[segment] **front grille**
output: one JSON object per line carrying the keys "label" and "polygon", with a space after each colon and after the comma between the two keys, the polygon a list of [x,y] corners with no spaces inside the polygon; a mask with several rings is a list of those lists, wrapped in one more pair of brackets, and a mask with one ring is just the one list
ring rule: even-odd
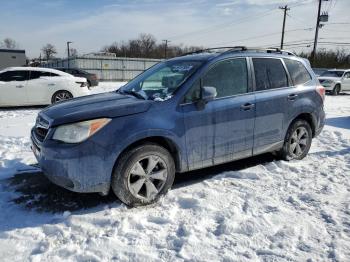
{"label": "front grille", "polygon": [[38,115],[34,129],[34,133],[36,138],[41,142],[43,142],[47,135],[49,126],[49,122],[42,117],[43,116]]}
{"label": "front grille", "polygon": [[43,127],[38,127],[36,126],[34,130],[36,137],[40,142],[43,142],[46,137],[47,133],[48,133],[48,129],[42,128]]}

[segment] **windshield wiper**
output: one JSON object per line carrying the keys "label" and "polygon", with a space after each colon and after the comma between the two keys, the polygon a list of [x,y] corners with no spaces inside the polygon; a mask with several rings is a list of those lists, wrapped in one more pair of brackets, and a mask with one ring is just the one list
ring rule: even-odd
{"label": "windshield wiper", "polygon": [[119,93],[124,94],[132,95],[137,98],[139,98],[145,100],[147,99],[144,96],[137,92],[132,90],[118,90]]}

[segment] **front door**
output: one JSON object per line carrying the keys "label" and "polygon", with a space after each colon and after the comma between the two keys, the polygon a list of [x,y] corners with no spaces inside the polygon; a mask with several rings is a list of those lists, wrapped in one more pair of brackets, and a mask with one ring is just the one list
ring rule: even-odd
{"label": "front door", "polygon": [[0,105],[5,106],[19,106],[28,104],[28,101],[26,91],[26,87],[29,75],[29,71],[21,70],[13,70],[11,71],[7,71],[1,74],[0,75]]}
{"label": "front door", "polygon": [[[255,109],[255,99],[253,94],[248,93],[248,71],[246,58],[238,58],[221,61],[212,66],[202,78],[201,85],[215,87],[217,91],[217,95],[216,99],[207,103],[203,109],[197,109],[195,103],[183,106],[186,134],[186,140],[188,159],[190,169],[198,168],[230,161],[240,158],[252,156]],[[198,87],[200,82],[197,82]]]}

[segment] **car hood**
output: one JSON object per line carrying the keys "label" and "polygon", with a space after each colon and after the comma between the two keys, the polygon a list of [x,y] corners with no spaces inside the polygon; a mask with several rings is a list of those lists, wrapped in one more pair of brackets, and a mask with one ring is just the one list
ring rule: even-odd
{"label": "car hood", "polygon": [[339,81],[341,80],[341,78],[335,77],[319,77],[318,78],[320,81],[323,80]]}
{"label": "car hood", "polygon": [[142,100],[131,96],[119,94],[114,91],[114,92],[105,93],[81,97],[58,103],[50,106],[41,111],[39,115],[48,121],[50,126],[54,126],[92,119],[106,117],[111,118],[146,112],[154,101],[146,100]]}

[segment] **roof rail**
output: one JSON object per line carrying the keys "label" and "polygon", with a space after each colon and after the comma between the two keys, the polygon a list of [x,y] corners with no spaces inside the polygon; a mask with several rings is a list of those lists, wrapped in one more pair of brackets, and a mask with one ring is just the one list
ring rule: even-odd
{"label": "roof rail", "polygon": [[[216,50],[225,49],[229,49],[223,52],[223,53],[227,52],[231,50],[235,50],[240,49],[239,51],[243,51],[247,50],[247,47],[243,46],[234,46],[232,47],[220,47],[210,48],[202,49],[186,53],[181,56],[184,56],[194,54],[204,53],[207,52],[209,53]],[[219,53],[221,52],[216,52]]]}
{"label": "roof rail", "polygon": [[[244,51],[259,52],[274,53],[278,53],[282,54],[284,53],[288,55],[295,56],[297,56],[295,54],[289,51],[280,49],[278,48],[270,47],[272,48],[249,48],[245,46],[235,46],[231,47],[222,47],[210,48],[198,50],[192,52],[186,53],[181,56],[183,56],[208,52],[209,53],[215,51],[213,52],[219,53],[219,55],[225,54],[233,52],[240,52]],[[226,51],[220,52],[219,52],[215,50],[220,50],[223,49],[227,49]]]}

